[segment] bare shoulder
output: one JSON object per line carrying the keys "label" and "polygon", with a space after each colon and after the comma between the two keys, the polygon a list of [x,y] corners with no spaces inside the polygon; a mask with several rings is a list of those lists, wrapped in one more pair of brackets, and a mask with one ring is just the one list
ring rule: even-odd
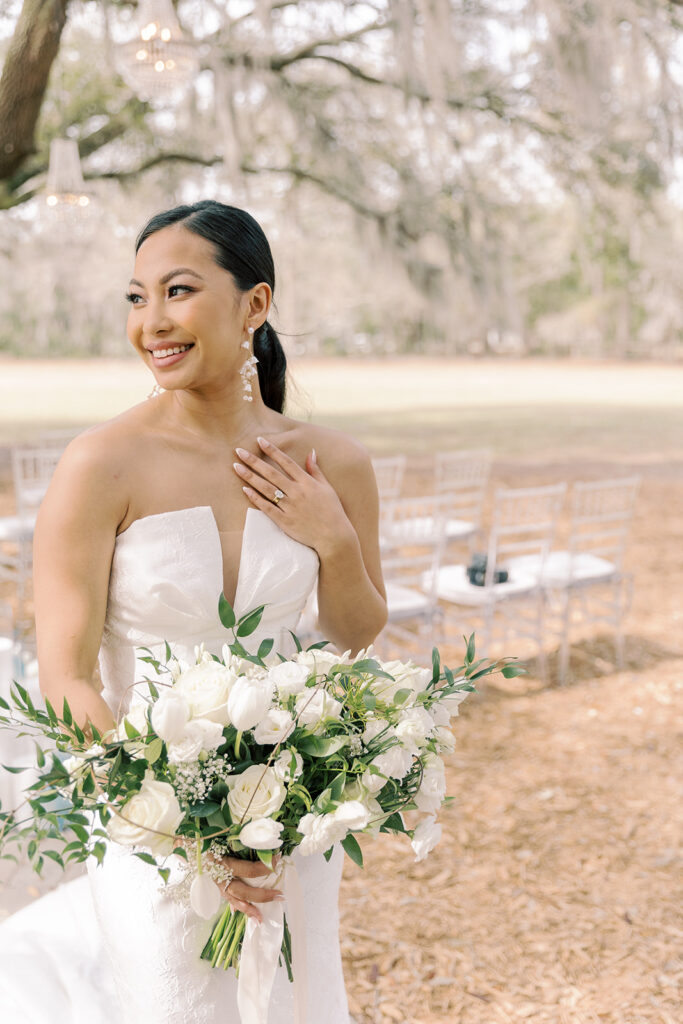
{"label": "bare shoulder", "polygon": [[74,510],[81,506],[84,515],[103,516],[117,523],[123,520],[128,505],[132,479],[144,432],[145,414],[137,405],[120,416],[85,430],[68,444],[57,466],[44,503],[47,510],[59,508],[67,501]]}
{"label": "bare shoulder", "polygon": [[322,426],[298,421],[290,421],[292,453],[303,463],[310,450],[315,448],[318,465],[342,499],[374,500],[376,493],[376,483],[370,454],[365,446],[354,438],[340,431]]}

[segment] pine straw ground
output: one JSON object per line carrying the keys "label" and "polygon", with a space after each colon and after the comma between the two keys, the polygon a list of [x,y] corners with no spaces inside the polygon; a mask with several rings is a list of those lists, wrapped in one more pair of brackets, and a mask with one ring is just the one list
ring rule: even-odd
{"label": "pine straw ground", "polygon": [[[533,675],[507,682],[498,677],[465,702],[456,725],[458,748],[448,759],[449,792],[456,798],[443,815],[444,839],[426,861],[416,865],[407,841],[384,836],[381,842],[364,841],[366,870],[362,872],[347,860],[341,898],[341,939],[351,1010],[357,1024],[679,1024],[681,1018],[682,947],[680,845],[680,686],[683,646],[680,634],[683,572],[683,464],[657,460],[631,465],[622,460],[617,464],[496,462],[494,481],[519,485],[616,475],[636,469],[644,476],[628,560],[636,582],[634,604],[628,622],[626,670],[615,673],[609,637],[587,634],[573,647],[573,679],[560,689],[551,677],[546,685]],[[0,511],[10,511],[9,479],[5,470],[0,491]],[[413,472],[414,491],[426,490],[426,479]]]}
{"label": "pine straw ground", "polygon": [[[365,872],[346,862],[342,896],[342,945],[351,1009],[358,1024],[508,1024],[521,1021],[554,1024],[676,1024],[681,1021],[683,923],[681,919],[681,667],[680,606],[683,559],[680,512],[683,493],[681,466],[637,467],[644,474],[629,561],[636,578],[634,606],[628,622],[626,670],[614,672],[610,637],[586,634],[573,648],[573,679],[564,687],[530,676],[507,682],[499,677],[466,701],[456,722],[457,749],[447,760],[449,791],[456,798],[443,813],[444,838],[428,859],[416,865],[406,840],[364,841]],[[600,476],[607,467],[583,465],[578,467],[496,466],[496,478],[519,485]],[[613,467],[606,472],[629,472],[629,466]]]}

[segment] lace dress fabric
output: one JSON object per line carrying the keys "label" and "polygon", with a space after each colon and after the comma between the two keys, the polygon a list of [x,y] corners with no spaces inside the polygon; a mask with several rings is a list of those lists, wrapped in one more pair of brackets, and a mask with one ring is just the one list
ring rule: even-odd
{"label": "lace dress fabric", "polygon": [[[86,985],[89,977],[96,978],[99,995],[91,993],[87,1018],[91,1024],[239,1024],[234,972],[212,968],[198,958],[212,924],[197,918],[175,891],[184,874],[180,862],[173,866],[169,886],[164,886],[153,868],[112,843],[102,866],[88,865],[90,892],[80,880],[48,895],[17,914],[0,928],[0,953],[16,947],[28,953],[32,939],[39,952],[25,975],[38,979],[41,961],[50,965],[40,1000],[53,993],[53,1015],[43,1017],[40,1011],[19,1013],[31,1003],[30,992],[24,1000],[0,966],[0,981],[14,1013],[13,1024],[77,1024],[83,999],[64,999],[65,977],[74,978],[73,956],[81,961],[76,973]],[[114,553],[100,660],[104,696],[116,717],[121,717],[134,696],[134,683],[150,673],[149,665],[137,661],[135,647],[147,646],[162,659],[165,640],[178,658],[194,662],[194,646],[202,641],[211,653],[219,653],[228,636],[217,615],[223,565],[220,536],[211,507],[201,506],[142,518],[118,536]],[[265,637],[274,637],[276,649],[286,652],[307,598],[317,579],[318,561],[315,551],[291,539],[258,509],[247,511],[234,607],[238,616],[263,603],[266,607],[258,630],[244,642],[252,652]],[[304,896],[306,920],[307,1024],[349,1024],[339,945],[337,900],[344,853],[338,848],[328,864],[321,855],[296,858]],[[292,1024],[293,1000],[284,968],[278,968],[267,1024]],[[97,941],[86,950],[67,933],[80,916],[75,901]],[[60,966],[60,952],[47,940],[58,916],[67,925],[60,944],[70,961]]]}

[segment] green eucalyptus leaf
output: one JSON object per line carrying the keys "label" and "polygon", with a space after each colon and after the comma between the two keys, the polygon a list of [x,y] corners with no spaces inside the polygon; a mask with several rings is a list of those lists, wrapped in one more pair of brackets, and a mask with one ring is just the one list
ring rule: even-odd
{"label": "green eucalyptus leaf", "polygon": [[237,627],[236,634],[239,637],[245,637],[251,635],[258,627],[261,621],[265,607],[263,605],[258,607],[248,614],[240,619]]}
{"label": "green eucalyptus leaf", "polygon": [[526,674],[526,669],[520,666],[514,665],[506,665],[502,670],[502,675],[506,678],[512,678]]}
{"label": "green eucalyptus leaf", "polygon": [[472,633],[469,638],[467,642],[467,647],[465,659],[467,665],[470,666],[474,660],[475,656],[475,635],[476,634]]}
{"label": "green eucalyptus leaf", "polygon": [[161,755],[163,747],[163,742],[161,738],[157,737],[145,746],[144,755],[147,763],[151,765],[155,763]]}
{"label": "green eucalyptus leaf", "polygon": [[432,666],[433,670],[431,684],[436,684],[440,678],[441,670],[440,655],[438,650],[435,646],[432,650]]}
{"label": "green eucalyptus leaf", "polygon": [[363,866],[363,856],[361,848],[355,837],[350,833],[342,842],[342,846],[346,853],[355,864],[362,868]]}
{"label": "green eucalyptus leaf", "polygon": [[262,641],[258,649],[257,655],[259,659],[263,659],[269,655],[274,645],[274,639],[268,638]]}
{"label": "green eucalyptus leaf", "polygon": [[227,600],[222,592],[220,593],[218,605],[218,612],[221,623],[227,629],[231,629],[235,626],[236,618],[233,608]]}

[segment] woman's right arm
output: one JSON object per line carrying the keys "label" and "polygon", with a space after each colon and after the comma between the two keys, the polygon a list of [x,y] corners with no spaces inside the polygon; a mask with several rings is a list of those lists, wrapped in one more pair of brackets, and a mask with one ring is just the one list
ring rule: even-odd
{"label": "woman's right arm", "polygon": [[89,721],[102,733],[115,725],[111,711],[97,691],[93,679],[105,618],[109,578],[117,528],[125,516],[127,504],[123,483],[125,476],[105,442],[103,433],[97,430],[81,436],[71,443],[60,460],[39,511],[34,538],[34,593],[40,689],[60,714],[66,696],[76,722],[84,728]]}

